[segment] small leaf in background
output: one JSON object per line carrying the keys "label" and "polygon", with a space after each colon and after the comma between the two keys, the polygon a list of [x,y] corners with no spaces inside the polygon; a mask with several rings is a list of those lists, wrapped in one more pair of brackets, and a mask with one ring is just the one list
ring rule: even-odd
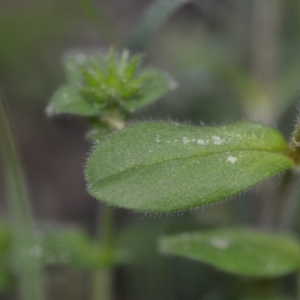
{"label": "small leaf in background", "polygon": [[160,241],[160,249],[162,253],[185,257],[208,263],[227,272],[233,273],[237,275],[266,278],[280,276],[299,270],[300,264],[300,246],[297,240],[289,236],[262,233],[247,229],[217,229],[200,232],[187,232],[163,237]]}
{"label": "small leaf in background", "polygon": [[119,129],[124,127],[124,122],[127,121],[132,112],[157,100],[174,87],[173,82],[164,73],[154,70],[147,69],[140,71],[141,56],[138,55],[131,57],[129,51],[125,50],[118,56],[113,49],[106,58],[99,55],[94,55],[86,56],[82,54],[73,55],[64,59],[65,70],[68,84],[60,88],[53,96],[47,109],[48,115],[63,114],[74,114],[89,117],[98,117],[98,126],[114,129]]}
{"label": "small leaf in background", "polygon": [[264,180],[293,166],[293,161],[288,155],[288,147],[286,142],[278,131],[270,127],[255,123],[239,123],[222,127],[196,127],[183,125],[162,123],[144,123],[137,125],[131,126],[104,140],[94,151],[88,161],[86,171],[89,192],[95,197],[102,200],[111,205],[147,212],[164,212],[181,210],[209,204],[241,192]]}
{"label": "small leaf in background", "polygon": [[40,233],[37,245],[32,250],[32,255],[34,255],[42,261],[44,265],[67,265],[74,268],[88,270],[95,270],[115,264],[115,253],[110,249],[105,249],[101,247],[101,245],[94,244],[89,236],[82,231],[77,229],[66,229],[60,232],[52,231]]}
{"label": "small leaf in background", "polygon": [[[67,52],[63,57],[62,62],[64,69],[65,76],[68,84],[69,83],[75,85],[82,81],[82,65],[86,60],[87,58],[85,54],[79,53]],[[99,60],[99,64],[100,62],[100,58],[98,58]]]}
{"label": "small leaf in background", "polygon": [[133,112],[134,111],[155,101],[160,98],[167,93],[170,89],[174,89],[177,85],[175,81],[173,81],[165,74],[161,72],[154,70],[149,70],[142,73],[142,76],[146,78],[145,84],[144,85],[140,96],[132,101],[129,100],[125,105],[128,110]]}
{"label": "small leaf in background", "polygon": [[65,85],[58,89],[55,93],[51,99],[51,103],[47,106],[47,113],[49,116],[57,114],[74,114],[84,116],[93,116],[97,114],[97,110],[93,106],[93,104],[86,100],[83,95],[81,95],[79,88],[75,86],[71,85]]}
{"label": "small leaf in background", "polygon": [[189,1],[177,0],[159,0],[153,2],[145,11],[141,16],[138,21],[135,25],[128,42],[129,48],[139,51],[143,51],[148,42],[153,38],[154,34],[164,25],[175,12]]}

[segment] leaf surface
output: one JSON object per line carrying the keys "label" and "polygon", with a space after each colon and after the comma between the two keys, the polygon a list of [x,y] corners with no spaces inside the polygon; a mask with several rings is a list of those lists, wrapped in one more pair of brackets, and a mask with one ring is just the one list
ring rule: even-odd
{"label": "leaf surface", "polygon": [[300,263],[300,246],[297,240],[289,236],[271,234],[267,234],[247,229],[218,229],[214,230],[209,230],[201,232],[187,232],[163,237],[160,241],[160,249],[162,253],[170,254],[189,258],[208,263],[225,271],[238,275],[256,277],[274,277],[284,275],[299,269]]}
{"label": "leaf surface", "polygon": [[293,162],[288,155],[287,144],[279,132],[272,128],[256,123],[239,123],[222,127],[196,127],[183,125],[163,123],[145,123],[131,126],[118,133],[106,139],[95,149],[87,163],[86,174],[89,192],[94,196],[112,205],[145,212],[164,212],[181,210],[209,204],[241,192],[264,180],[293,166]]}

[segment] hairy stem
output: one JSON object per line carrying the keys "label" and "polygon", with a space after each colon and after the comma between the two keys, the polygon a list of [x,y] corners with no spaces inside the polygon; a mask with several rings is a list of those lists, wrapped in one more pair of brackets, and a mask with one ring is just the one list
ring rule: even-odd
{"label": "hairy stem", "polygon": [[[293,216],[296,210],[298,199],[299,194],[300,178],[300,170],[295,168],[286,172],[284,176],[279,195],[279,198],[277,210],[277,215],[275,219],[275,226],[279,229],[284,230],[288,229],[291,225],[293,220]],[[291,138],[290,143],[290,154],[296,164],[299,164],[300,156],[300,120],[298,120]]]}
{"label": "hairy stem", "polygon": [[293,133],[290,141],[290,145],[291,155],[295,162],[298,163],[299,163],[300,159],[300,119],[298,119],[298,120]]}

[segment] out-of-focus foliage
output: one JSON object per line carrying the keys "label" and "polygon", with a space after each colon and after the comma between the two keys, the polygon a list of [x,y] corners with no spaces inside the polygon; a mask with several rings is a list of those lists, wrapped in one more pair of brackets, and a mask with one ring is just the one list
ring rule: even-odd
{"label": "out-of-focus foliage", "polygon": [[242,276],[246,276],[262,278],[281,276],[299,269],[300,257],[300,243],[295,239],[290,237],[273,234],[271,235],[245,229],[214,229],[214,230],[198,232],[186,232],[175,235],[171,235],[163,237],[160,242],[160,248],[162,253],[176,255],[201,261],[206,262],[225,271]]}
{"label": "out-of-focus foliage", "polygon": [[91,238],[81,230],[77,229],[65,229],[61,230],[56,230],[45,232],[39,231],[37,235],[37,246],[40,251],[40,258],[45,266],[56,266],[65,265],[82,270],[95,270],[107,267],[115,264],[116,260],[116,254],[113,249],[105,249],[93,242]]}
{"label": "out-of-focus foliage", "polygon": [[[264,26],[254,31],[254,7],[263,3],[259,1],[238,0],[234,1],[220,0],[180,1],[118,1],[60,0],[40,1],[30,0],[16,1],[2,0],[0,4],[0,80],[10,104],[30,184],[36,217],[41,218],[78,222],[91,230],[95,226],[94,201],[78,191],[84,187],[82,172],[83,161],[78,162],[86,149],[81,136],[87,129],[73,118],[57,119],[52,122],[45,121],[43,110],[51,95],[64,80],[60,67],[60,60],[64,52],[72,48],[100,48],[106,51],[116,40],[125,42],[127,46],[140,46],[143,50],[146,63],[167,70],[179,84],[179,89],[159,102],[137,113],[134,117],[144,120],[150,117],[155,119],[190,120],[198,125],[202,121],[209,124],[231,123],[243,119],[258,119],[263,122],[277,123],[287,136],[296,113],[295,105],[299,98],[299,91],[300,5],[298,0],[278,1],[264,1],[270,8],[264,20],[272,20],[273,8],[279,2],[283,4],[272,32],[278,37],[280,57],[276,59],[278,79],[270,84],[277,89],[272,93],[254,73],[253,66],[256,59],[253,54],[260,43],[255,43],[254,34],[266,32]],[[150,219],[146,217],[148,224],[137,229],[130,240],[139,239],[139,246],[134,244],[127,252],[136,250],[136,259],[147,244],[154,258],[148,263],[127,266],[118,271],[118,292],[125,299],[136,300],[215,299],[293,299],[295,286],[293,276],[276,281],[245,281],[188,260],[179,258],[168,260],[155,254],[155,235],[160,235],[160,228],[152,233],[151,228],[160,225],[158,217]],[[241,223],[249,225],[265,226],[274,206],[263,212],[267,197],[272,191],[272,183],[266,182],[257,189],[257,194],[248,193],[239,197],[239,201],[228,201],[221,206],[207,207],[203,213],[197,211],[187,217],[196,221],[202,220],[223,225]],[[96,257],[92,253],[98,247],[84,233],[70,230],[70,238],[63,232],[49,233],[48,248],[56,253],[52,266],[62,264],[76,268],[89,268]],[[70,245],[75,251],[91,254],[87,261],[78,254],[74,265],[68,263],[69,256],[60,255],[60,245]],[[5,278],[3,286],[8,287],[14,280],[8,261],[5,255],[5,267],[1,268],[0,278]],[[86,295],[65,296],[66,286],[56,292],[54,298],[88,299]],[[130,222],[132,216],[119,211],[119,228]],[[128,41],[128,37],[133,37],[135,32],[139,32],[133,44]],[[296,218],[294,223],[295,229],[299,231],[299,223]],[[273,57],[273,53],[267,49],[267,58]],[[267,48],[270,40],[265,39],[263,45]],[[174,220],[178,222],[181,216],[174,214]],[[149,22],[143,17],[152,15]],[[198,224],[199,231],[204,224]],[[64,246],[62,253],[69,247]]]}
{"label": "out-of-focus foliage", "polygon": [[27,106],[35,102],[36,107],[41,100],[40,98],[55,81],[55,77],[58,71],[51,67],[51,60],[56,54],[55,44],[57,45],[66,34],[71,32],[74,27],[78,29],[77,19],[81,12],[75,7],[71,10],[68,1],[46,1],[42,3],[38,1],[26,2],[21,5],[18,3],[9,3],[4,1],[4,3],[0,3],[0,33],[1,37],[0,56],[0,73],[2,86],[5,90],[10,99],[12,97],[26,99]]}

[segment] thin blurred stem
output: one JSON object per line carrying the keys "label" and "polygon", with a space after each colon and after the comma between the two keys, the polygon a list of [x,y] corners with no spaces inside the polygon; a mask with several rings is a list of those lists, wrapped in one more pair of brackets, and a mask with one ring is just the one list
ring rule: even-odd
{"label": "thin blurred stem", "polygon": [[[114,224],[115,226],[114,212],[112,208],[100,204],[98,210],[99,208],[98,216],[97,235],[98,241],[103,249],[108,252],[113,251],[114,235]],[[94,273],[93,280],[93,300],[113,300],[113,287],[112,289],[113,281],[113,267],[105,267],[104,269],[98,270]]]}
{"label": "thin blurred stem", "polygon": [[297,277],[297,300],[300,300],[300,271],[298,271],[296,275]]}
{"label": "thin blurred stem", "polygon": [[258,0],[254,0],[253,21],[253,59],[252,70],[257,81],[267,88],[272,90],[274,87],[274,83],[278,81],[279,71],[279,63],[282,40],[281,42],[282,12],[282,7],[283,3],[282,0],[268,0],[262,1]]}
{"label": "thin blurred stem", "polygon": [[109,249],[114,246],[113,245],[114,239],[113,240],[114,234],[114,212],[112,208],[107,206],[102,205],[101,209],[100,218],[100,226],[99,230],[101,238],[101,242],[103,246],[108,248]]}
{"label": "thin blurred stem", "polygon": [[113,291],[112,286],[113,276],[113,272],[112,268],[103,268],[105,269],[98,270],[93,276],[93,300],[112,300],[113,298]]}
{"label": "thin blurred stem", "polygon": [[282,181],[281,188],[279,192],[279,198],[277,202],[276,210],[275,221],[274,227],[278,230],[288,230],[292,224],[294,218],[293,217],[295,213],[298,200],[299,193],[300,175],[298,170],[290,170],[285,173]]}
{"label": "thin blurred stem", "polygon": [[[262,1],[258,0],[254,0],[253,23],[253,53],[252,69],[253,75],[258,84],[260,84],[266,95],[260,99],[256,99],[258,107],[257,116],[267,122],[273,122],[275,118],[277,106],[279,102],[277,90],[279,78],[280,55],[281,47],[282,7],[282,0],[268,0]],[[265,109],[260,109],[261,107]]]}
{"label": "thin blurred stem", "polygon": [[118,42],[117,30],[115,25],[107,18],[102,14],[93,2],[92,0],[76,0],[78,4],[85,13],[97,26],[100,30],[105,36],[105,37],[109,43],[114,44]]}
{"label": "thin blurred stem", "polygon": [[[16,224],[20,224],[25,225],[26,228],[32,228],[31,213],[29,203],[28,195],[23,173],[20,165],[21,165],[17,151],[14,142],[7,115],[4,105],[1,95],[0,96],[0,134],[2,147],[1,148],[3,164],[7,175],[6,180],[7,180],[8,192],[11,196],[9,201],[14,211],[16,218]],[[15,179],[14,183],[11,179]],[[19,227],[21,225],[16,225]]]}
{"label": "thin blurred stem", "polygon": [[10,127],[9,121],[7,115],[7,109],[5,109],[4,99],[0,89],[0,128],[1,156],[3,163],[4,176],[6,185],[6,192],[8,201],[9,211],[12,220],[14,236],[13,241],[13,258],[19,281],[19,299],[26,300],[41,300],[45,299],[43,287],[42,272],[38,259],[34,256],[33,251],[34,247],[33,224],[28,193],[23,172]]}
{"label": "thin blurred stem", "polygon": [[[279,101],[277,87],[278,89],[280,58],[280,54],[282,41],[281,37],[282,19],[282,0],[267,0],[263,1],[257,0],[253,0],[252,35],[252,71],[253,77],[259,88],[261,95],[251,100],[249,114],[253,120],[253,116],[257,121],[261,121],[269,123],[273,123],[277,116],[278,105]],[[271,184],[263,184],[264,189],[260,203],[260,215],[259,226],[268,229],[272,229],[274,216],[273,214],[274,202],[274,197],[264,195],[271,195],[273,190]]]}

